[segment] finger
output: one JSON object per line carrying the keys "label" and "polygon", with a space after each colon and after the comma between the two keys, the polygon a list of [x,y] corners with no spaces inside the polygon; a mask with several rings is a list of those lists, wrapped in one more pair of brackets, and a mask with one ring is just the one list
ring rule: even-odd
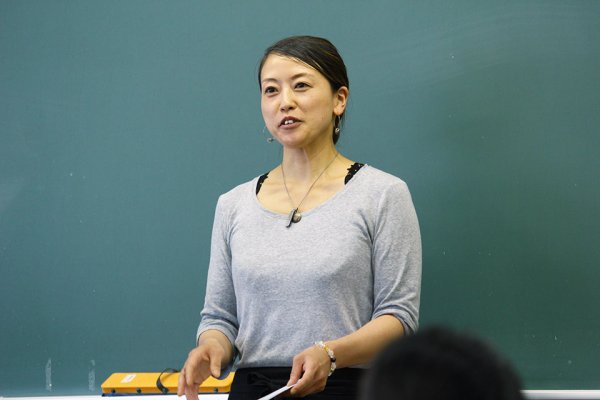
{"label": "finger", "polygon": [[301,378],[297,382],[295,387],[291,389],[290,393],[293,395],[297,395],[304,396],[308,394],[308,390],[314,385],[314,370],[306,365],[306,362],[302,368],[304,369]]}
{"label": "finger", "polygon": [[186,380],[185,392],[186,398],[188,400],[199,400],[198,393],[198,385],[193,378],[191,370],[186,368],[185,380]]}
{"label": "finger", "polygon": [[292,369],[290,374],[290,378],[286,386],[289,385],[296,384],[301,377],[302,375],[303,362],[298,360],[299,359],[294,358],[293,363]]}
{"label": "finger", "polygon": [[293,397],[304,397],[307,393],[310,386],[310,381],[304,376],[303,376],[290,391],[290,395]]}
{"label": "finger", "polygon": [[185,389],[185,392],[186,400],[199,400],[198,391],[198,386],[194,384],[189,384],[189,382]]}
{"label": "finger", "polygon": [[182,369],[179,375],[178,380],[177,396],[182,396],[184,393],[185,379],[184,375],[185,377],[184,369]]}
{"label": "finger", "polygon": [[218,357],[211,357],[210,362],[210,371],[212,375],[215,379],[219,378],[221,374],[221,359]]}
{"label": "finger", "polygon": [[318,393],[324,390],[326,385],[326,380],[318,378],[313,375],[311,379],[305,374],[300,381],[301,386],[295,386],[296,392],[293,394],[300,397],[303,397]]}

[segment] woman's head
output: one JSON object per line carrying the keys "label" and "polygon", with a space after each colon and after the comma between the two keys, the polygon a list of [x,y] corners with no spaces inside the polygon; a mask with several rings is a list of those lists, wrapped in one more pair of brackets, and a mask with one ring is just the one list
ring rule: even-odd
{"label": "woman's head", "polygon": [[[281,40],[266,49],[259,66],[258,75],[259,86],[262,92],[262,76],[263,68],[269,56],[274,55],[284,57],[301,62],[312,68],[321,74],[329,83],[332,93],[336,93],[342,86],[349,90],[349,82],[345,65],[335,46],[327,40],[322,38],[311,36],[293,36]],[[335,128],[339,128],[344,119],[344,112],[334,117],[333,136],[333,140],[335,144],[339,138],[339,134]]]}

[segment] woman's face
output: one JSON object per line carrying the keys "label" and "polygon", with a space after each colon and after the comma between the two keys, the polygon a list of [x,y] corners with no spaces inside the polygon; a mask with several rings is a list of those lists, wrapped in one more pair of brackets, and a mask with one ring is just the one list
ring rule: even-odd
{"label": "woman's face", "polygon": [[266,126],[271,133],[282,145],[293,148],[301,148],[331,140],[335,116],[343,113],[345,107],[348,91],[344,86],[334,93],[327,79],[319,72],[306,64],[288,57],[271,54],[266,60],[261,71],[261,109]]}

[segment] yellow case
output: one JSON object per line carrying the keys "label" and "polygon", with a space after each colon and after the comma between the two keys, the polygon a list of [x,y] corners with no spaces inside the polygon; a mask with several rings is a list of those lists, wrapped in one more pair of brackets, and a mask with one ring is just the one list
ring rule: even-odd
{"label": "yellow case", "polygon": [[[102,393],[107,395],[116,394],[160,394],[162,393],[156,384],[160,373],[157,372],[145,373],[129,372],[131,373],[114,373],[101,385]],[[220,380],[210,377],[201,384],[198,389],[198,393],[229,393],[233,379],[234,373],[232,372],[225,379]],[[177,393],[179,373],[174,373],[164,372],[161,377],[161,382],[163,386],[167,388],[169,394],[173,394]]]}

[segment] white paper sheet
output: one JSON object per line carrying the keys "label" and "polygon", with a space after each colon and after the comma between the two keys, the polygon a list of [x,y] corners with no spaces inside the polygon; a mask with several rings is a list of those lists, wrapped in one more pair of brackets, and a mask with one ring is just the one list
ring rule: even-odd
{"label": "white paper sheet", "polygon": [[281,394],[285,392],[295,386],[296,385],[288,385],[290,386],[285,386],[271,393],[266,396],[262,397],[259,399],[257,400],[267,400],[272,399]]}

